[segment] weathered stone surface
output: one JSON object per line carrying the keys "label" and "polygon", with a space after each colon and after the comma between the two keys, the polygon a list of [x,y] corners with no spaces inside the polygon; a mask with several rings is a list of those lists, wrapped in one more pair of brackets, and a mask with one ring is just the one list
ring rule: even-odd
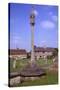
{"label": "weathered stone surface", "polygon": [[44,70],[40,67],[35,64],[32,65],[28,64],[27,66],[20,71],[20,76],[25,77],[38,77],[46,74]]}
{"label": "weathered stone surface", "polygon": [[17,76],[19,77],[11,78],[10,81],[10,85],[14,85],[20,83],[21,81],[20,82],[21,77]]}

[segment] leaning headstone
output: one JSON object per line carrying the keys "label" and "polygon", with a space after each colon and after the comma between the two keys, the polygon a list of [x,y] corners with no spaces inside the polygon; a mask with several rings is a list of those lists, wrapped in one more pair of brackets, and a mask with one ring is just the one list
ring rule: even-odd
{"label": "leaning headstone", "polygon": [[53,58],[53,63],[55,60],[55,58]]}
{"label": "leaning headstone", "polygon": [[14,70],[16,66],[16,60],[14,60],[13,65]]}

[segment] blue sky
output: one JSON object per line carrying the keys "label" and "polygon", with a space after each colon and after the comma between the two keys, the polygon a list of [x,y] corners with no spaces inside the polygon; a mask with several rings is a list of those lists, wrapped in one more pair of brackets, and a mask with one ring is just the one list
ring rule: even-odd
{"label": "blue sky", "polygon": [[30,22],[30,18],[29,18],[31,11],[33,5],[36,13],[36,15],[34,33],[34,45],[41,47],[58,47],[58,8],[57,6],[39,5],[24,4],[12,3],[10,5],[10,33],[9,31],[10,35],[10,48],[15,48],[26,49],[27,51],[31,50],[31,31]]}

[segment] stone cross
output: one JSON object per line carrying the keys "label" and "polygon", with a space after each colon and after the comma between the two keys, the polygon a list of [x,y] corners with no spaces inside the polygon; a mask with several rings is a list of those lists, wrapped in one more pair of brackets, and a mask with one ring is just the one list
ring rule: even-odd
{"label": "stone cross", "polygon": [[33,65],[35,61],[34,52],[34,31],[35,19],[35,14],[33,9],[30,16],[30,20],[31,30],[31,64]]}

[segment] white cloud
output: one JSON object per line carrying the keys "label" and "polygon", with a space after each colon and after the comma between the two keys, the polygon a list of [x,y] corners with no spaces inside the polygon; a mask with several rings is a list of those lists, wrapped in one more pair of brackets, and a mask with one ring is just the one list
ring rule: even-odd
{"label": "white cloud", "polygon": [[56,26],[55,25],[52,21],[48,20],[44,20],[46,21],[42,21],[40,24],[41,27],[47,29],[52,29]]}
{"label": "white cloud", "polygon": [[49,15],[53,15],[53,13],[51,12],[49,12]]}
{"label": "white cloud", "polygon": [[58,17],[55,15],[53,15],[52,18],[52,20],[56,22],[57,20],[58,22]]}
{"label": "white cloud", "polygon": [[47,47],[46,40],[42,40],[44,41],[41,41],[42,46],[45,48]]}
{"label": "white cloud", "polygon": [[18,47],[19,44],[20,46],[23,42],[21,37],[16,35],[14,37],[13,35],[10,39],[10,45],[14,47]]}
{"label": "white cloud", "polygon": [[49,12],[49,14],[51,18],[54,22],[57,22],[58,20],[58,16],[53,14],[53,12]]}

